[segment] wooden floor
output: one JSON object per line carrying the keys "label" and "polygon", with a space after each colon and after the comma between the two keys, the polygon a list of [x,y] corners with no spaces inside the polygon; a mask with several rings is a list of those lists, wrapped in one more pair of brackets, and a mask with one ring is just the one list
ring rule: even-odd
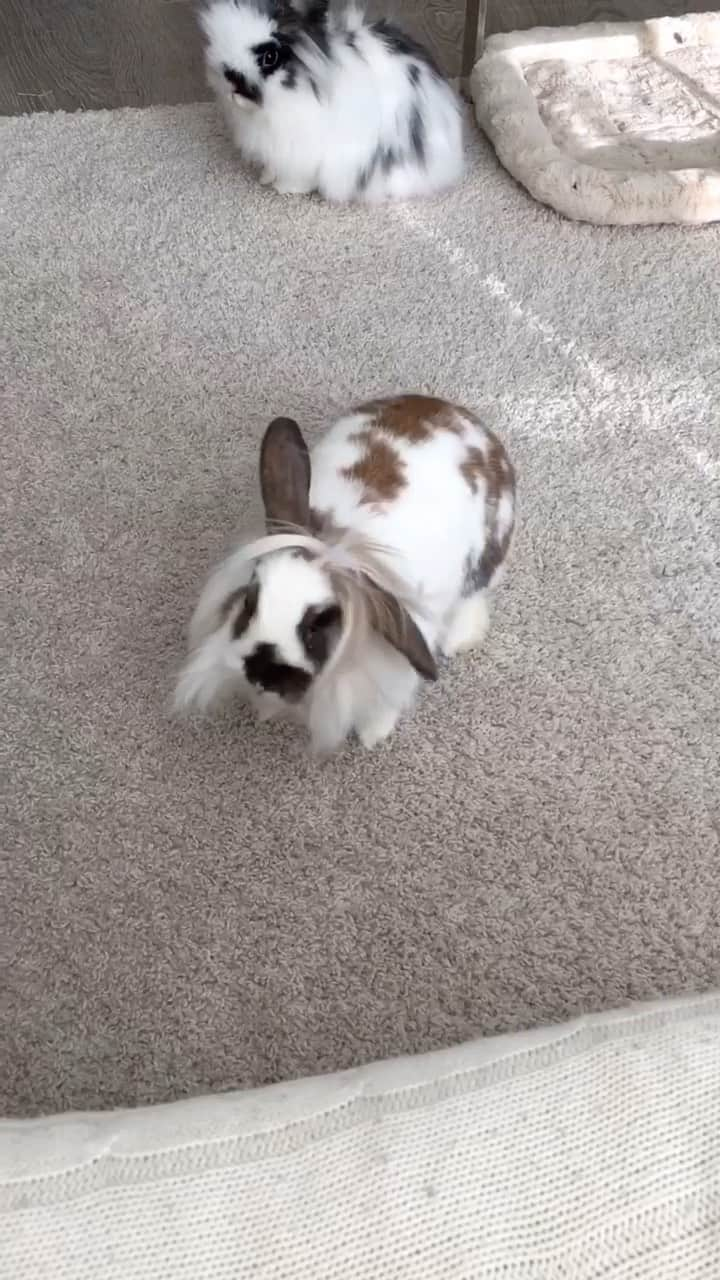
{"label": "wooden floor", "polygon": [[191,101],[207,97],[202,71],[201,48],[193,5],[187,0],[0,0],[0,115],[42,110],[73,110]]}
{"label": "wooden floor", "polygon": [[[209,97],[203,70],[195,0],[0,0],[0,116],[43,110],[76,110],[198,101]],[[430,46],[451,74],[457,74],[462,38],[465,0],[391,0],[390,4],[377,0],[367,7],[378,15],[391,11],[407,30]]]}
{"label": "wooden floor", "polygon": [[[0,116],[43,110],[73,110],[195,101],[207,98],[195,12],[196,0],[0,0]],[[705,0],[610,0],[489,0],[487,32],[622,17],[640,18],[659,14],[718,8]],[[391,16],[430,47],[450,76],[459,74],[466,0],[371,0],[369,11]]]}

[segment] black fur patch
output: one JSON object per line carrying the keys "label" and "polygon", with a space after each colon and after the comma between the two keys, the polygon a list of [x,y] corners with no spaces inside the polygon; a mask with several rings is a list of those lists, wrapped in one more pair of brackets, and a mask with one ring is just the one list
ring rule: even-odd
{"label": "black fur patch", "polygon": [[401,56],[410,58],[425,65],[438,77],[442,78],[440,71],[430,53],[423,47],[392,24],[387,22],[384,19],[372,24],[371,30],[382,39],[389,50]]}
{"label": "black fur patch", "polygon": [[329,57],[330,47],[328,32],[323,28],[318,26],[308,29],[307,34],[312,41],[325,57]]}
{"label": "black fur patch", "polygon": [[294,34],[316,28],[327,28],[329,0],[252,0],[254,7],[273,21],[283,33]]}
{"label": "black fur patch", "polygon": [[419,83],[421,74],[420,67],[413,63],[408,66],[407,71],[409,80],[412,87],[416,88]]}
{"label": "black fur patch", "polygon": [[298,634],[308,656],[317,670],[325,664],[338,637],[342,616],[340,607],[335,604],[324,607],[308,607],[298,625]]}
{"label": "black fur patch", "polygon": [[379,169],[386,175],[404,163],[404,158],[401,152],[393,148],[378,145],[369,162],[360,172],[357,182],[357,191],[361,193],[367,189],[375,173]]}
{"label": "black fur patch", "polygon": [[275,645],[264,643],[257,646],[253,652],[245,660],[245,672],[249,683],[265,691],[274,693],[290,702],[297,702],[304,696],[312,680],[310,673],[299,668],[283,663],[279,658]]}
{"label": "black fur patch", "polygon": [[235,93],[253,103],[259,103],[261,99],[261,93],[259,87],[250,83],[244,75],[227,66],[223,66],[223,71],[225,78],[232,86]]}
{"label": "black fur patch", "polygon": [[409,126],[411,147],[419,164],[424,164],[425,158],[425,125],[420,110],[415,106],[411,112]]}
{"label": "black fur patch", "polygon": [[291,45],[296,44],[301,37],[308,39],[327,57],[329,50],[329,41],[327,3],[322,0],[317,3],[311,3],[305,7],[304,11],[294,6],[288,9],[283,10],[278,20],[280,39],[286,39]]}
{"label": "black fur patch", "polygon": [[320,30],[326,33],[328,20],[328,0],[315,0],[306,7],[302,22],[304,28],[313,31]]}
{"label": "black fur patch", "polygon": [[375,171],[377,159],[377,150],[370,161],[359,173],[356,185],[357,193],[363,193],[368,187]]}

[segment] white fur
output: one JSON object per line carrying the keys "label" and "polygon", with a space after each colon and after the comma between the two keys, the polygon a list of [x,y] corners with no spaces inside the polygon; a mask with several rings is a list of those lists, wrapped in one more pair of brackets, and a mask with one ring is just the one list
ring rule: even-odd
{"label": "white fur", "polygon": [[481,646],[489,627],[490,615],[486,591],[480,591],[460,602],[450,620],[442,642],[443,652],[449,657],[461,652]]}
{"label": "white fur", "polygon": [[[317,192],[330,201],[405,199],[432,195],[459,182],[464,168],[462,120],[459,102],[449,84],[420,61],[389,48],[359,12],[351,8],[329,31],[327,57],[309,40],[302,42],[297,54],[318,92],[304,75],[299,76],[294,88],[285,87],[281,72],[262,80],[254,61],[252,47],[273,38],[274,22],[247,3],[215,0],[201,18],[207,41],[206,56],[209,82],[222,104],[234,141],[244,156],[261,170],[261,179],[283,194]],[[404,144],[410,112],[417,104],[423,119],[425,154],[422,164]],[[223,67],[231,67],[262,89],[263,102],[255,106],[235,93],[224,75]],[[380,149],[401,148],[408,159],[386,172],[372,161]],[[411,64],[419,67],[419,83],[413,87],[408,74]],[[363,184],[360,175],[371,170],[371,179]],[[348,47],[347,33],[351,32],[355,48]]]}
{"label": "white fur", "polygon": [[[476,564],[486,543],[486,494],[478,476],[475,492],[459,469],[471,448],[488,454],[489,438],[481,425],[458,410],[450,421],[455,430],[440,429],[421,443],[386,436],[404,463],[406,484],[394,500],[369,503],[358,482],[342,474],[358,460],[362,447],[353,436],[377,422],[371,413],[353,413],[339,420],[312,450],[310,501],[313,508],[327,516],[338,533],[323,540],[301,533],[273,534],[238,548],[211,576],[202,593],[190,627],[190,657],[177,685],[176,704],[180,708],[194,705],[204,709],[233,692],[252,702],[262,719],[285,714],[307,725],[315,752],[331,752],[353,731],[367,748],[386,738],[417,693],[420,678],[407,659],[371,628],[351,584],[360,573],[400,599],[432,650],[452,654],[481,642],[489,622],[485,589],[467,594],[468,560]],[[296,628],[308,605],[323,606],[338,599],[344,581],[349,585],[343,611],[346,625],[339,644],[299,705],[291,706],[275,695],[256,691],[245,680],[243,661],[261,643],[273,644],[283,662],[312,671]],[[256,613],[243,635],[233,640],[232,626],[243,604],[240,599],[223,617],[223,605],[254,572],[260,587]],[[514,504],[510,489],[497,505],[497,528],[506,533],[512,522]]]}

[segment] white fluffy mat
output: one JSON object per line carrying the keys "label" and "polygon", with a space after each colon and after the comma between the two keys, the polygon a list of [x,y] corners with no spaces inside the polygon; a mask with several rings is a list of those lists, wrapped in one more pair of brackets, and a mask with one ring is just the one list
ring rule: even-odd
{"label": "white fluffy mat", "polygon": [[720,12],[623,24],[589,24],[573,28],[541,29],[491,37],[473,73],[471,86],[478,122],[490,138],[504,167],[539,200],[569,217],[603,224],[702,223],[720,220]]}
{"label": "white fluffy mat", "polygon": [[132,1111],[78,1114],[0,1124],[0,1275],[16,1280],[391,1280],[716,1280],[720,1273],[720,996],[709,995],[583,1018],[562,1026],[474,1042],[438,1053],[380,1063],[337,1075]]}

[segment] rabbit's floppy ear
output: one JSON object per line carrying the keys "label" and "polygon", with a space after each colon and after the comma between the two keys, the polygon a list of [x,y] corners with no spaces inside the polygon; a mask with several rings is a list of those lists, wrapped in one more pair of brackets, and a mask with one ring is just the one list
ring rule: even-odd
{"label": "rabbit's floppy ear", "polygon": [[311,467],[307,446],[297,423],[291,418],[277,418],[270,423],[263,438],[260,454],[260,485],[268,527],[280,524],[309,527],[309,498]]}
{"label": "rabbit's floppy ear", "polygon": [[438,675],[437,664],[420,630],[408,612],[396,597],[387,590],[375,586],[370,595],[370,617],[372,628],[399,652],[404,655],[419,675],[430,681],[435,681]]}

